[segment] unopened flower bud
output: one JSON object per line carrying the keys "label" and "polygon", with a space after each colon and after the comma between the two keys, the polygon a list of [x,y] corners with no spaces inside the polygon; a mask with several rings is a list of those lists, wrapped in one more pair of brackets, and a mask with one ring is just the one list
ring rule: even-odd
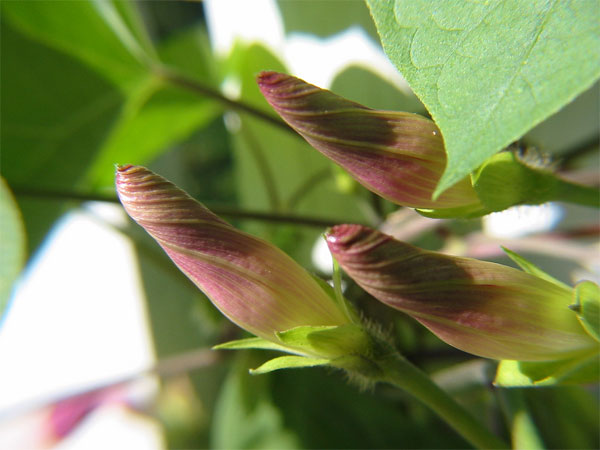
{"label": "unopened flower bud", "polygon": [[330,250],[346,273],[364,289],[380,301],[412,316],[444,341],[464,351],[487,358],[531,361],[560,359],[595,349],[596,344],[568,308],[572,297],[570,289],[507,266],[466,258],[455,257],[424,250],[396,240],[376,230],[357,225],[337,225],[327,232],[327,240]]}
{"label": "unopened flower bud", "polygon": [[265,241],[236,229],[221,219],[167,180],[142,167],[128,165],[117,167],[116,184],[119,197],[128,214],[154,238],[178,267],[204,292],[221,312],[237,325],[258,336],[276,342],[276,333],[301,326],[331,326],[347,324],[350,320],[329,296],[306,271],[279,249]]}
{"label": "unopened flower bud", "polygon": [[422,209],[437,209],[453,211],[450,215],[474,215],[483,208],[468,178],[462,180],[447,190],[435,200],[431,198],[446,165],[446,155],[441,133],[433,121],[412,113],[373,110],[291,76],[273,72],[263,72],[258,77],[259,88],[269,103],[286,122],[315,148],[349,172],[354,178],[368,189],[397,204]]}

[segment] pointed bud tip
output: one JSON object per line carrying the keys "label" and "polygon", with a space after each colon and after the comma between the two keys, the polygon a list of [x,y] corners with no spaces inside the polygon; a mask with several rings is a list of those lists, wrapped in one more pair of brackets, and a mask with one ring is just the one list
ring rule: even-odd
{"label": "pointed bud tip", "polygon": [[360,239],[366,233],[370,233],[369,229],[361,225],[353,224],[340,224],[332,227],[326,231],[325,236],[326,241],[330,249],[333,253],[351,245],[355,241]]}
{"label": "pointed bud tip", "polygon": [[116,169],[118,173],[123,172],[125,172],[135,167],[135,166],[131,164],[127,164],[123,165],[117,164],[116,167]]}
{"label": "pointed bud tip", "polygon": [[123,165],[117,164],[116,167],[116,182],[118,186],[120,182],[124,181],[124,177],[128,176],[143,169],[139,166],[135,166],[131,164],[127,164]]}
{"label": "pointed bud tip", "polygon": [[257,82],[260,88],[272,86],[286,79],[290,79],[290,76],[285,74],[272,71],[263,71],[258,74],[257,78]]}

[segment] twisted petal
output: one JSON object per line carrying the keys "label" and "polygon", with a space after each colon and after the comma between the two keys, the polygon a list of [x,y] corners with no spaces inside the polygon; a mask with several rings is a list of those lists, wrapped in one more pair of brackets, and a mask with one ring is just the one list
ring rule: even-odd
{"label": "twisted petal", "polygon": [[265,241],[235,229],[167,180],[142,167],[128,165],[117,168],[116,183],[119,197],[128,214],[156,240],[179,268],[192,280],[231,321],[254,334],[269,340],[275,340],[275,333],[299,326],[342,325],[349,321],[310,275],[283,252]]}
{"label": "twisted petal", "polygon": [[272,72],[263,72],[258,77],[258,85],[265,98],[286,122],[300,134],[315,148],[345,169],[358,181],[368,189],[397,204],[417,208],[430,209],[468,207],[477,208],[481,203],[467,178],[444,192],[435,202],[431,198],[446,165],[446,156],[440,131],[432,121],[416,114],[373,110],[338,96],[327,90],[321,89],[289,75]]}
{"label": "twisted petal", "polygon": [[564,358],[590,349],[595,345],[568,309],[571,296],[570,290],[518,270],[497,264],[425,251],[369,228],[357,225],[340,225],[332,228],[327,234],[327,242],[332,253],[344,270],[364,289],[379,300],[414,317],[444,341],[466,352],[495,359],[532,360],[548,360]]}

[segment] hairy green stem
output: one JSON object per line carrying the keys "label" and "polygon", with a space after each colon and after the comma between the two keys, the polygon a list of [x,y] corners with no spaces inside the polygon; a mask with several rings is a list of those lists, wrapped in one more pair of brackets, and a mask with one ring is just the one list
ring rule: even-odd
{"label": "hairy green stem", "polygon": [[378,360],[377,364],[383,372],[377,377],[377,381],[389,383],[406,391],[414,396],[430,408],[461,435],[475,446],[482,449],[500,449],[509,448],[506,444],[488,430],[448,394],[432,381],[430,377],[397,353],[393,353]]}

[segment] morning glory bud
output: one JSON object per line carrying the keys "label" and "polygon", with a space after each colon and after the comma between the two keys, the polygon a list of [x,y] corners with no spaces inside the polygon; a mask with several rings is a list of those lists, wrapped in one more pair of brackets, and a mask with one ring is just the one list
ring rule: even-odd
{"label": "morning glory bud", "polygon": [[529,361],[562,359],[595,349],[597,344],[585,331],[568,308],[572,300],[572,290],[513,268],[493,263],[467,258],[455,257],[424,250],[396,240],[376,230],[357,225],[338,225],[328,231],[326,237],[330,250],[341,266],[363,289],[385,304],[408,314],[420,322],[445,342],[464,351],[487,358]]}
{"label": "morning glory bud", "polygon": [[433,121],[412,113],[373,110],[291,76],[273,72],[263,72],[258,77],[258,85],[266,99],[282,118],[312,146],[345,169],[359,182],[368,189],[397,204],[415,208],[453,211],[450,215],[479,215],[482,205],[468,177],[462,180],[447,190],[435,200],[431,198],[446,165],[446,155],[441,133]]}
{"label": "morning glory bud", "polygon": [[249,332],[271,341],[277,341],[275,333],[301,326],[334,326],[348,324],[351,320],[307,272],[282,251],[265,241],[236,229],[221,219],[167,180],[142,167],[128,165],[117,167],[116,184],[119,198],[129,215],[153,237],[173,261],[210,299],[219,310],[232,321]]}

